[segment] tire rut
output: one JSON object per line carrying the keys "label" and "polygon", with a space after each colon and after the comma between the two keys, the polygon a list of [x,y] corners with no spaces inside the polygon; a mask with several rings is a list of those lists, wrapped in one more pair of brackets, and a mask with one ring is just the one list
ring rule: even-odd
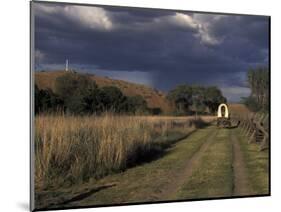
{"label": "tire rut", "polygon": [[230,136],[231,141],[232,145],[233,163],[232,162],[233,172],[233,188],[232,195],[235,196],[239,196],[250,195],[252,192],[252,190],[249,183],[246,169],[244,161],[243,153],[240,146],[239,141],[235,135],[234,136],[234,132],[232,129]]}
{"label": "tire rut", "polygon": [[[193,172],[198,166],[201,158],[211,144],[217,134],[218,130],[215,130],[211,135],[207,137],[206,142],[203,143],[197,152],[194,153],[192,157],[188,160],[186,166],[184,167],[182,172],[177,175],[179,176],[175,178],[172,183],[170,183],[161,195],[161,199],[165,199],[169,200],[170,199],[174,199],[175,196],[177,192],[183,185],[184,184],[188,182],[190,177],[191,177]],[[206,137],[202,138],[205,139]]]}

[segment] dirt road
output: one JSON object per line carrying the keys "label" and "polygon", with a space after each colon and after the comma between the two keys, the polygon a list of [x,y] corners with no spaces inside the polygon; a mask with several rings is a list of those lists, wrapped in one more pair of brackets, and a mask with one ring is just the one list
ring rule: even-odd
{"label": "dirt road", "polygon": [[[252,195],[259,193],[256,185],[261,179],[265,182],[268,173],[263,173],[256,179],[249,179],[257,169],[251,167],[252,161],[246,161],[251,159],[247,151],[246,145],[247,141],[241,134],[241,130],[237,128],[231,129],[220,129],[215,126],[208,126],[210,127],[198,130],[186,138],[176,143],[159,158],[153,161],[129,169],[121,173],[108,176],[98,181],[94,180],[79,187],[63,190],[54,197],[45,201],[46,206],[51,208],[62,207],[69,207],[126,203],[148,202],[155,201],[165,201],[183,199],[195,199]],[[265,171],[269,159],[264,157],[263,166]],[[264,187],[268,185],[264,182],[263,191],[269,191]],[[252,152],[256,150],[251,149]]]}

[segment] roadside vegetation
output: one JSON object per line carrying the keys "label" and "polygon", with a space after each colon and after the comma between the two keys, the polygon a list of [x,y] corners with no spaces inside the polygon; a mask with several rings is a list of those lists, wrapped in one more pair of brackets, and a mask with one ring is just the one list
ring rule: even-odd
{"label": "roadside vegetation", "polygon": [[[39,191],[37,193],[37,200],[38,208],[45,207],[49,207],[53,204],[54,208],[59,206],[68,207],[83,206],[103,204],[113,204],[129,202],[141,202],[163,200],[162,196],[167,196],[167,199],[170,199],[169,195],[174,194],[167,190],[167,186],[173,185],[176,179],[182,176],[182,172],[185,168],[187,162],[200,148],[205,142],[208,137],[213,134],[215,128],[213,126],[204,128],[199,131],[190,131],[187,136],[176,143],[176,145],[170,145],[170,148],[166,149],[159,158],[148,163],[142,163],[123,172],[108,175],[100,179],[90,178],[89,181],[82,184],[77,184],[70,187],[61,187]],[[84,194],[101,187],[102,188],[99,192],[95,192],[91,195],[79,198],[73,198],[80,194]],[[72,199],[78,199],[75,201],[68,201]]]}
{"label": "roadside vegetation", "polygon": [[240,144],[242,150],[245,158],[245,164],[247,168],[248,172],[249,181],[251,185],[254,194],[257,195],[268,194],[269,192],[269,154],[268,149],[263,151],[260,151],[260,147],[258,143],[254,143],[248,144],[248,139],[241,131],[241,129],[236,129],[236,130]]}
{"label": "roadside vegetation", "polygon": [[204,121],[200,119],[195,120],[191,118],[187,119],[183,122],[174,123],[169,120],[162,119],[161,122],[149,117],[144,118],[131,116],[118,116],[110,114],[106,114],[102,116],[70,116],[40,115],[35,117],[35,176],[36,186],[38,190],[61,186],[68,186],[87,181],[90,177],[99,178],[109,174],[122,171],[137,164],[149,161],[160,154],[174,142],[183,138],[194,129],[203,125]]}

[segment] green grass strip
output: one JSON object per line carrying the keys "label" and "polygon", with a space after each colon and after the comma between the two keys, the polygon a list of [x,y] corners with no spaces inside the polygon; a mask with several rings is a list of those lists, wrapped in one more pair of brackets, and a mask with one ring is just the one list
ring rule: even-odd
{"label": "green grass strip", "polygon": [[205,153],[202,157],[198,166],[198,167],[191,177],[178,193],[177,197],[181,199],[194,199],[201,198],[224,197],[231,196],[232,192],[233,181],[232,158],[232,146],[229,137],[230,130],[226,129],[218,129],[218,133]]}
{"label": "green grass strip", "polygon": [[241,150],[243,151],[245,164],[246,168],[247,168],[249,181],[253,190],[254,194],[260,195],[269,193],[269,154],[268,150],[260,151],[259,150],[259,145],[255,143],[247,144],[248,138],[244,135],[240,129],[236,129],[236,133],[238,136],[239,141],[241,146]]}

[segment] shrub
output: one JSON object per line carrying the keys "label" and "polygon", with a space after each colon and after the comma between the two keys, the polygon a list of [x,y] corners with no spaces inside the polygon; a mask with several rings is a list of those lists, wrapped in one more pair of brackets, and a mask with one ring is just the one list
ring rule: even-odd
{"label": "shrub", "polygon": [[35,85],[35,102],[34,100],[35,106],[34,104],[35,110],[35,114],[37,114],[40,112],[46,112],[48,113],[53,112],[57,112],[63,110],[63,100],[59,98],[59,96],[53,93],[52,90],[48,89],[44,90],[43,89],[39,89],[37,85]]}
{"label": "shrub", "polygon": [[90,109],[94,107],[94,106],[97,101],[96,93],[98,93],[98,88],[95,82],[85,75],[78,74],[70,72],[61,76],[56,79],[55,84],[55,91],[60,97],[64,102],[67,112],[77,114],[81,114],[90,113],[94,111]]}

